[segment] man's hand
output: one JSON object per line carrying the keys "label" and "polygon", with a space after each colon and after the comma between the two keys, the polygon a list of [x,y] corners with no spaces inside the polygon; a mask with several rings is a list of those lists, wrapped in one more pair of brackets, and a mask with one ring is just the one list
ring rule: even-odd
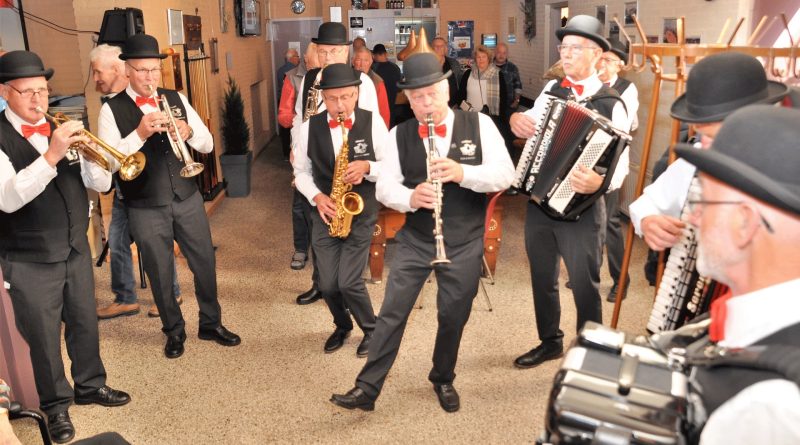
{"label": "man's hand", "polygon": [[570,180],[573,190],[578,193],[585,194],[593,194],[601,187],[604,178],[593,170],[582,165],[579,164],[570,177]]}
{"label": "man's hand", "polygon": [[[182,141],[187,141],[192,131],[189,125],[184,121],[180,119],[175,119],[175,123],[178,129]],[[174,133],[174,129],[170,126],[170,135],[173,140],[177,140]]]}
{"label": "man's hand", "polygon": [[138,126],[137,125],[136,131],[141,140],[145,140],[156,133],[165,131],[164,125],[168,122],[166,116],[160,110],[143,115]]}
{"label": "man's hand", "polygon": [[356,185],[360,184],[363,180],[365,175],[369,173],[370,169],[370,165],[368,161],[362,161],[355,161],[349,162],[343,179],[345,183]]}
{"label": "man's hand", "polygon": [[69,120],[53,131],[48,149],[43,156],[48,163],[53,167],[66,155],[69,146],[77,142],[82,142],[88,144],[90,141],[88,137],[81,133],[75,134],[84,129],[84,127],[81,121]]}
{"label": "man's hand", "polygon": [[435,189],[433,185],[427,182],[424,182],[417,185],[417,186],[412,193],[410,200],[410,206],[415,209],[424,208],[433,209],[437,200]]}
{"label": "man's hand", "polygon": [[329,196],[322,193],[318,193],[313,199],[316,204],[317,209],[322,219],[326,224],[330,224],[331,219],[336,216],[336,206],[333,200]]}
{"label": "man's hand", "polygon": [[431,164],[431,173],[432,179],[440,179],[444,183],[451,182],[460,183],[463,179],[463,168],[461,164],[449,158],[435,158]]}
{"label": "man's hand", "polygon": [[678,241],[686,225],[680,219],[665,215],[652,215],[644,218],[641,222],[641,228],[646,242],[651,249],[660,252],[675,245]]}
{"label": "man's hand", "polygon": [[513,133],[518,137],[527,139],[532,138],[535,134],[537,124],[536,120],[520,112],[516,112],[511,115],[510,122],[510,126]]}

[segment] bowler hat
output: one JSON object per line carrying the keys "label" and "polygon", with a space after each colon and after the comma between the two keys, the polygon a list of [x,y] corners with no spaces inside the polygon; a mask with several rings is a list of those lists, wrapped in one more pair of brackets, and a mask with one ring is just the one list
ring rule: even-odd
{"label": "bowler hat", "polygon": [[587,15],[576,15],[568,20],[564,27],[556,31],[556,37],[561,41],[566,35],[575,35],[592,40],[600,46],[604,52],[610,50],[610,44],[603,36],[603,25],[597,18]]}
{"label": "bowler hat", "polygon": [[123,60],[136,59],[152,59],[154,58],[163,59],[168,56],[159,52],[159,48],[157,40],[152,36],[144,34],[135,34],[135,35],[128,37],[125,43],[124,52],[118,57]]}
{"label": "bowler hat", "polygon": [[360,76],[360,72],[358,72],[348,64],[337,63],[335,64],[331,64],[323,69],[320,81],[318,88],[322,90],[352,86],[356,86],[361,84]]}
{"label": "bowler hat", "polygon": [[416,53],[408,57],[403,64],[403,77],[401,81],[396,84],[399,89],[414,89],[429,86],[449,77],[453,71],[442,72],[442,65],[437,56],[432,53]]}
{"label": "bowler hat", "polygon": [[691,123],[705,123],[722,121],[727,115],[746,105],[761,103],[776,103],[788,94],[788,87],[780,82],[768,81],[763,66],[754,57],[736,52],[726,52],[707,57],[698,62],[690,71],[686,84],[686,92],[677,98],[671,107],[670,113],[674,118]]}
{"label": "bowler hat", "polygon": [[42,76],[49,80],[52,76],[54,72],[53,68],[45,69],[42,61],[38,55],[28,51],[18,50],[9,52],[0,57],[0,83],[16,79],[23,78],[38,77]]}
{"label": "bowler hat", "polygon": [[347,31],[345,27],[342,23],[334,22],[327,22],[320,25],[317,38],[311,38],[312,43],[327,45],[349,45],[352,43],[347,38]]}
{"label": "bowler hat", "polygon": [[628,57],[628,50],[627,46],[620,41],[616,39],[609,39],[610,47],[609,51],[613,53],[619,57],[623,61],[627,61]]}
{"label": "bowler hat", "polygon": [[694,165],[701,171],[743,192],[778,208],[800,215],[800,176],[796,167],[800,164],[800,151],[797,144],[800,139],[800,110],[768,105],[753,105],[738,110],[725,119],[709,150],[698,150],[687,144],[680,144],[675,148],[678,155]]}

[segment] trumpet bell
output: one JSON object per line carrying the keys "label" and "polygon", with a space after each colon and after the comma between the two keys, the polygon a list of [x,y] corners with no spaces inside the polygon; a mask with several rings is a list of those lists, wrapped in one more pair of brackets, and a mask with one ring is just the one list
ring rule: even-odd
{"label": "trumpet bell", "polygon": [[180,171],[180,175],[185,178],[193,177],[201,173],[204,169],[203,164],[195,162],[191,162],[186,164]]}
{"label": "trumpet bell", "polygon": [[128,181],[132,180],[139,176],[144,169],[146,164],[146,159],[143,153],[137,152],[130,155],[121,162],[119,173],[121,179]]}

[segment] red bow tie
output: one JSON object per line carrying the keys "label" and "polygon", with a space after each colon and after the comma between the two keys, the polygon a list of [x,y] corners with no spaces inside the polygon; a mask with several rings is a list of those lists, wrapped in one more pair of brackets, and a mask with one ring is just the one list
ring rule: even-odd
{"label": "red bow tie", "polygon": [[[343,123],[345,127],[349,130],[352,129],[352,119],[347,118],[349,119],[345,119]],[[338,128],[339,124],[338,120],[329,120],[329,127],[332,129]]]}
{"label": "red bow tie", "polygon": [[152,97],[145,97],[137,96],[135,100],[135,102],[137,107],[141,107],[143,105],[148,104],[154,107],[157,107],[155,99]]}
{"label": "red bow tie", "polygon": [[[439,124],[441,125],[435,126],[434,131],[437,136],[442,137],[446,136],[446,124]],[[418,130],[419,135],[422,139],[426,139],[428,136],[428,125],[419,125]]]}
{"label": "red bow tie", "polygon": [[578,96],[582,95],[584,87],[583,85],[576,84],[571,82],[571,81],[566,78],[564,78],[561,83],[560,86],[564,88],[570,88],[574,89]]}
{"label": "red bow tie", "polygon": [[27,139],[34,134],[38,133],[44,136],[49,137],[51,134],[51,129],[49,123],[44,123],[38,126],[26,125],[21,125],[22,134],[25,139]]}

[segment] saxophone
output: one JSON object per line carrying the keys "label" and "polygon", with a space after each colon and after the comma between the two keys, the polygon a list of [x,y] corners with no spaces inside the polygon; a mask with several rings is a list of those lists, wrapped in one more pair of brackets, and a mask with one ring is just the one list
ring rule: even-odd
{"label": "saxophone", "polygon": [[443,222],[441,214],[442,210],[443,186],[441,179],[431,177],[431,162],[438,157],[434,136],[435,136],[435,127],[432,114],[428,114],[425,118],[428,131],[427,175],[427,181],[434,186],[437,198],[433,211],[434,227],[433,232],[435,240],[435,256],[431,263],[431,267],[440,264],[447,264],[452,262],[446,256],[442,226]]}
{"label": "saxophone", "polygon": [[337,117],[337,121],[342,131],[343,141],[339,154],[335,160],[332,186],[330,196],[336,206],[336,216],[329,222],[329,236],[339,238],[346,239],[350,232],[353,216],[360,214],[363,210],[364,204],[362,197],[356,193],[351,191],[353,185],[344,182],[344,178],[349,162],[349,150],[347,129],[344,125],[345,117],[340,113]]}
{"label": "saxophone", "polygon": [[320,94],[319,86],[321,79],[322,71],[321,67],[317,74],[314,82],[308,92],[303,119],[303,122],[307,121],[310,117],[315,115],[318,113],[319,99],[319,92]]}

